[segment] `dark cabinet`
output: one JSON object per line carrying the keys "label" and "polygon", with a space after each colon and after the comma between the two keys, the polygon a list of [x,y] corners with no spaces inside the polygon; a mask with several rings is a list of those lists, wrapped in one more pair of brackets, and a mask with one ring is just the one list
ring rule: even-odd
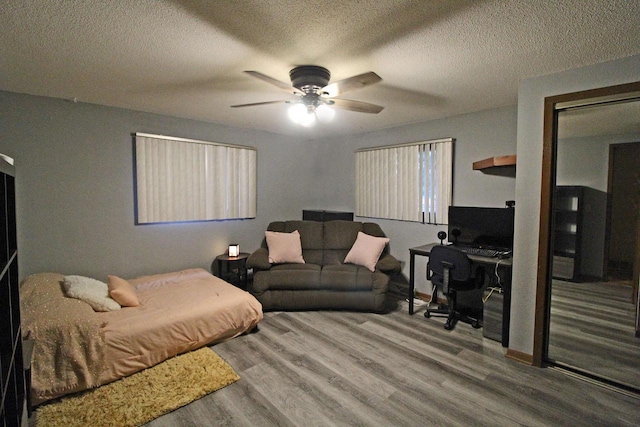
{"label": "dark cabinet", "polygon": [[606,193],[586,186],[557,186],[556,190],[554,224],[553,278],[574,281],[594,280],[603,277],[604,242],[606,214]]}
{"label": "dark cabinet", "polygon": [[26,386],[21,333],[20,305],[16,227],[15,194],[15,180],[13,170],[13,166],[0,156],[0,238],[1,242],[0,257],[0,351],[1,408],[2,426],[20,426],[25,416],[27,391]]}
{"label": "dark cabinet", "polygon": [[324,222],[325,221],[340,220],[353,221],[354,216],[353,212],[332,211],[322,210],[303,210],[303,220],[308,220]]}

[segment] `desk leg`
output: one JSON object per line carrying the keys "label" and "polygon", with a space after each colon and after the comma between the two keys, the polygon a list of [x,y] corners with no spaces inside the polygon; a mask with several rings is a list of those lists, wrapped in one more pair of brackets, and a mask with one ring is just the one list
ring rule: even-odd
{"label": "desk leg", "polygon": [[409,292],[409,310],[408,308],[409,315],[414,315],[414,304],[415,282],[415,273],[414,269],[415,265],[415,253],[410,253],[410,269]]}
{"label": "desk leg", "polygon": [[500,265],[498,273],[503,279],[502,286],[503,291],[502,322],[502,331],[501,342],[503,347],[509,347],[510,323],[511,296],[513,279],[512,276],[512,271],[511,267],[501,266]]}
{"label": "desk leg", "polygon": [[504,288],[504,292],[502,316],[502,347],[509,347],[510,321],[510,313],[511,291],[511,283],[509,283],[509,286]]}

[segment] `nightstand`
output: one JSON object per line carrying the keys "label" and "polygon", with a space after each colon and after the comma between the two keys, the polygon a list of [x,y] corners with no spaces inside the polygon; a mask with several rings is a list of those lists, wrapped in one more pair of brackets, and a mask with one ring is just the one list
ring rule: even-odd
{"label": "nightstand", "polygon": [[227,254],[222,254],[216,257],[212,263],[211,268],[212,273],[224,280],[243,289],[247,289],[247,274],[246,261],[250,254],[241,252],[238,256],[230,256]]}

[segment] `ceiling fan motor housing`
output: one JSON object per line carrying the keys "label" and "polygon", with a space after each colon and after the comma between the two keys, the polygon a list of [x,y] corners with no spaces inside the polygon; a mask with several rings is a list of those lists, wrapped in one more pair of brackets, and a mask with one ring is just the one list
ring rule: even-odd
{"label": "ceiling fan motor housing", "polygon": [[[295,87],[306,92],[310,89],[320,89],[328,85],[331,76],[329,70],[323,67],[310,65],[304,65],[293,68],[289,73],[292,84]],[[307,87],[307,90],[303,89]]]}

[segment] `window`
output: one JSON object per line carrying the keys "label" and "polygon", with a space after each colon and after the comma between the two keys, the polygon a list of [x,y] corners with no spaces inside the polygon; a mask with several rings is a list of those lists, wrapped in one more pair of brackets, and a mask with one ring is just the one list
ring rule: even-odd
{"label": "window", "polygon": [[253,218],[256,214],[256,152],[254,148],[155,135],[136,133],[135,139],[136,217],[136,224],[171,222]]}
{"label": "window", "polygon": [[447,223],[447,215],[452,196],[452,180],[453,138],[448,138],[407,144],[364,149],[356,152],[356,216],[401,220],[437,224]]}

